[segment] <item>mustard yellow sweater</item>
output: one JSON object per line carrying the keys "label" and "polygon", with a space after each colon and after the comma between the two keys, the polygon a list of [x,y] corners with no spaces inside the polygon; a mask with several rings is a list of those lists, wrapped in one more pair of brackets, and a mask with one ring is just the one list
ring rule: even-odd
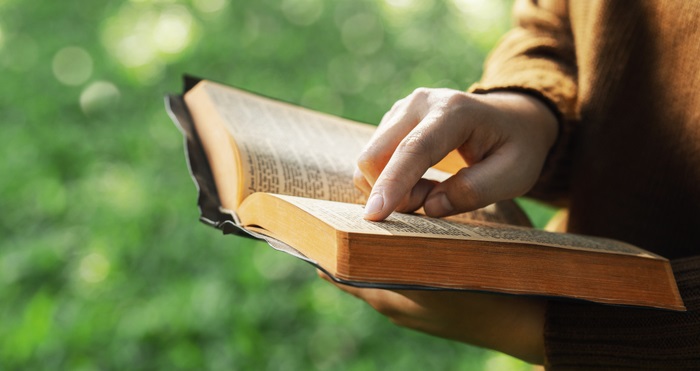
{"label": "mustard yellow sweater", "polygon": [[688,313],[678,313],[553,301],[549,304],[545,331],[548,368],[554,369],[629,368],[672,369],[685,368],[700,369],[700,0],[586,0],[558,1],[517,0],[515,8],[516,27],[507,34],[488,59],[482,81],[472,88],[476,93],[507,89],[533,94],[549,105],[561,120],[560,136],[551,153],[540,180],[532,193],[536,197],[567,204],[570,209],[569,231],[614,238],[630,242],[671,259]]}

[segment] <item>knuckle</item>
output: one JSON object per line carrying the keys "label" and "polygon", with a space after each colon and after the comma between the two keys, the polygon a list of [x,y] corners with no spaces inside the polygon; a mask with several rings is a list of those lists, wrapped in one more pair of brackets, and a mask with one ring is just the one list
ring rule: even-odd
{"label": "knuckle", "polygon": [[412,155],[416,155],[420,156],[424,155],[429,152],[432,147],[432,141],[429,135],[427,135],[424,131],[416,130],[407,135],[400,143],[398,147],[397,146],[397,151],[407,154]]}
{"label": "knuckle", "polygon": [[480,199],[480,193],[477,188],[474,187],[473,184],[466,182],[460,182],[456,188],[457,192],[460,197],[459,198],[463,206],[469,208],[477,203],[476,200]]}
{"label": "knuckle", "polygon": [[426,95],[432,90],[430,88],[422,87],[417,87],[412,91],[411,95],[415,96],[419,96]]}
{"label": "knuckle", "polygon": [[[484,120],[483,114],[479,108],[479,104],[474,101],[474,98],[466,93],[460,92],[455,92],[444,99],[444,108],[445,114],[456,119],[464,124],[468,122],[488,124],[491,120]],[[465,130],[471,125],[462,125]]]}
{"label": "knuckle", "polygon": [[358,176],[357,172],[353,177],[353,182],[356,188],[360,189],[361,190],[365,188],[365,181],[364,177],[360,174]]}
{"label": "knuckle", "polygon": [[356,168],[353,175],[353,180],[355,184],[362,184],[365,179],[364,175],[362,173],[359,169],[360,168]]}
{"label": "knuckle", "polygon": [[482,201],[484,199],[485,193],[482,187],[470,180],[471,179],[462,175],[459,171],[458,174],[458,181],[453,184],[454,195],[453,199],[457,202],[459,208],[465,210],[472,210],[481,207]]}
{"label": "knuckle", "polygon": [[483,157],[482,150],[474,146],[470,146],[464,145],[459,148],[460,154],[467,164],[472,165],[480,161]]}
{"label": "knuckle", "polygon": [[[379,179],[376,185],[375,183],[375,188],[379,187],[377,188],[384,190],[403,190],[405,185],[405,177],[401,174],[395,171],[389,171],[382,173],[381,185],[379,185]],[[398,191],[402,198],[403,196],[403,191]]]}
{"label": "knuckle", "polygon": [[404,98],[397,100],[392,106],[391,108],[387,114],[400,109],[407,103],[407,98]]}
{"label": "knuckle", "polygon": [[359,170],[354,173],[353,178],[353,183],[356,189],[360,190],[366,196],[368,196],[371,189],[372,188],[369,182]]}
{"label": "knuckle", "polygon": [[431,92],[431,88],[419,87],[415,89],[414,89],[412,93],[407,97],[408,101],[413,102],[425,100],[427,99]]}
{"label": "knuckle", "polygon": [[450,107],[461,107],[465,104],[472,102],[472,98],[469,94],[459,91],[452,91],[446,96],[445,100],[446,104]]}
{"label": "knuckle", "polygon": [[[364,149],[359,155],[356,162],[358,170],[360,170],[359,175],[362,175],[362,173],[373,173],[377,165],[376,156],[371,149]],[[357,176],[359,172],[355,172],[355,176]]]}

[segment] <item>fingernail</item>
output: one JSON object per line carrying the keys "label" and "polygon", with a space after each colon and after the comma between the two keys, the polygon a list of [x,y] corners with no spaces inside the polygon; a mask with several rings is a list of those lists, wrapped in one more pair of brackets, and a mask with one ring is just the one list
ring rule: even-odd
{"label": "fingernail", "polygon": [[379,213],[382,209],[384,205],[384,200],[382,195],[376,193],[371,195],[366,204],[364,210],[364,215],[371,215]]}
{"label": "fingernail", "polygon": [[425,209],[429,209],[431,214],[446,214],[454,210],[454,209],[447,197],[446,194],[442,192],[429,197],[425,203]]}

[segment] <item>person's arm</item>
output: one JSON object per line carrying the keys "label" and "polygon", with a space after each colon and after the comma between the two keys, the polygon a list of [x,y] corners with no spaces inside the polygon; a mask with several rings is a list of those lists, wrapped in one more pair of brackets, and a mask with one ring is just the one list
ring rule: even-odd
{"label": "person's arm", "polygon": [[[551,300],[546,304],[544,337],[545,363],[548,369],[700,369],[700,256],[671,261],[680,292],[688,311],[684,313]],[[554,0],[516,0],[515,15],[519,26],[508,34],[492,53],[481,81],[473,86],[470,91],[484,93],[501,90],[520,91],[538,97],[557,113],[560,123],[559,136],[536,187],[529,193],[549,200],[556,199],[567,191],[568,152],[572,131],[578,120],[577,104],[578,73],[566,2]]]}
{"label": "person's arm", "polygon": [[[396,323],[436,335],[494,348],[533,362],[544,362],[550,369],[589,369],[593,368],[616,369],[700,369],[700,256],[672,261],[680,293],[689,311],[684,313],[551,300],[517,303],[492,299],[487,295],[453,294],[464,299],[455,300],[449,293],[423,292],[416,296],[378,290],[364,290],[340,286],[345,290],[365,300]],[[566,168],[558,165],[565,157],[570,131],[577,118],[577,74],[573,44],[567,16],[566,1],[517,0],[516,13],[518,24],[492,53],[481,82],[472,87],[469,91],[485,94],[502,91],[522,93],[538,99],[554,112],[560,123],[558,138],[549,155],[547,169],[540,179],[549,180],[555,191],[564,189],[565,178],[553,170]],[[500,335],[505,338],[511,335],[502,326],[510,321],[510,315],[516,322],[532,324],[519,328],[515,344],[500,344],[492,338],[494,331],[503,331]],[[370,170],[356,176],[357,185],[368,193],[377,178]],[[413,191],[426,195],[433,190],[434,184],[419,181]],[[398,208],[412,208],[411,201],[400,200]],[[544,354],[540,353],[539,347],[531,345],[544,343]],[[482,323],[472,323],[464,318],[475,318]],[[386,163],[390,160],[386,157],[378,161]],[[521,310],[524,306],[534,310]]]}
{"label": "person's arm", "polygon": [[[355,181],[358,188],[377,197],[371,197],[366,207],[366,219],[381,220],[394,210],[411,211],[422,205],[428,215],[441,216],[473,209],[501,199],[515,197],[527,191],[537,179],[557,135],[559,123],[567,118],[556,105],[572,106],[575,99],[574,74],[570,75],[568,86],[546,78],[540,83],[553,85],[550,96],[539,95],[534,85],[520,86],[485,81],[472,89],[482,94],[473,94],[441,89],[420,89],[396,104],[385,116],[375,136],[359,158]],[[544,359],[544,316],[547,300],[540,298],[469,293],[422,291],[392,291],[373,289],[360,289],[338,284],[342,289],[362,299],[397,324],[438,336],[498,350],[533,363],[542,363]],[[444,183],[437,184],[419,179],[424,171],[452,150],[457,148],[469,166]],[[552,39],[531,28],[530,31],[517,30],[513,33],[517,39],[524,32],[537,33],[545,45]],[[492,55],[492,60],[500,58],[516,60],[505,51]],[[532,85],[538,72],[520,77]],[[540,71],[544,63],[534,62],[532,71]],[[566,70],[566,61],[557,71]],[[563,27],[568,27],[565,21],[557,23]],[[555,93],[557,87],[563,88],[563,92]]]}

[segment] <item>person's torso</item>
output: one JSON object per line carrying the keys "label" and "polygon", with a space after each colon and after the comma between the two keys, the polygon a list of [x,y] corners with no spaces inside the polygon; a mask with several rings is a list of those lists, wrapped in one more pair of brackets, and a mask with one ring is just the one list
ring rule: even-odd
{"label": "person's torso", "polygon": [[575,134],[574,171],[571,181],[571,204],[570,231],[613,237],[631,242],[671,258],[700,253],[700,1],[602,1],[572,1],[569,8],[577,55],[581,123]]}

